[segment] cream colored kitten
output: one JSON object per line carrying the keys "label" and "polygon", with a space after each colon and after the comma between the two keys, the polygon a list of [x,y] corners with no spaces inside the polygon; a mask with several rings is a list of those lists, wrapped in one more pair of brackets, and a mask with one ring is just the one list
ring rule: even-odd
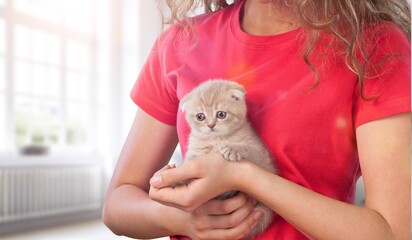
{"label": "cream colored kitten", "polygon": [[[237,161],[243,159],[250,161],[272,172],[276,172],[273,160],[266,148],[249,124],[246,118],[247,109],[245,101],[245,91],[243,87],[237,83],[224,80],[210,80],[200,85],[188,94],[181,100],[180,107],[184,111],[191,130],[189,138],[188,148],[185,159],[187,161],[198,156],[214,151],[221,153],[228,161]],[[264,231],[272,221],[273,211],[261,203],[257,203],[256,208],[263,212],[263,214],[257,225],[246,238],[251,239]],[[224,199],[234,196],[237,192],[231,191],[218,196],[217,199]]]}

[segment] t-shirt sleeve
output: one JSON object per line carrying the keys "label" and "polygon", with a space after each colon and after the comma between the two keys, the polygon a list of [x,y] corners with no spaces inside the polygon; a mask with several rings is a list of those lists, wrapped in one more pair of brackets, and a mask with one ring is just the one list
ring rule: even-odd
{"label": "t-shirt sleeve", "polygon": [[164,70],[164,66],[162,66],[162,48],[159,43],[165,44],[159,37],[155,43],[131,91],[130,95],[132,99],[140,108],[153,117],[166,124],[175,126],[178,107],[179,102],[176,96],[175,86],[169,82]]}
{"label": "t-shirt sleeve", "polygon": [[[377,70],[371,74],[375,76],[366,78],[364,86],[364,95],[368,100],[362,99],[358,91],[355,95],[354,114],[354,123],[356,127],[368,122],[397,114],[411,111],[411,69],[410,52],[411,50],[409,41],[399,29],[394,26],[387,29],[386,33],[380,38],[373,50],[369,66]],[[360,89],[357,85],[355,89]]]}

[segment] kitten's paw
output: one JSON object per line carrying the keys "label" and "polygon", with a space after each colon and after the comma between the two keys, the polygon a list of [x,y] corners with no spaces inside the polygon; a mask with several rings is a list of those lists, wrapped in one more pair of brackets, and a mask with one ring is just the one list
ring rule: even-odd
{"label": "kitten's paw", "polygon": [[222,154],[224,158],[230,161],[237,161],[241,160],[241,154],[238,152],[233,150],[226,146],[222,146],[218,149],[221,154]]}

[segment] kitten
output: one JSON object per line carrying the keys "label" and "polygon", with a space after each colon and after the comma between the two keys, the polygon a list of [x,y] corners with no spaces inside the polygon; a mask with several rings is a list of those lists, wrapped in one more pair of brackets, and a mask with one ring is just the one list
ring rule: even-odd
{"label": "kitten", "polygon": [[[245,89],[239,84],[224,80],[210,80],[201,84],[189,93],[181,100],[180,107],[184,111],[191,130],[189,137],[188,149],[186,155],[185,160],[189,160],[201,155],[204,155],[212,151],[218,152],[226,159],[230,161],[238,161],[242,159],[248,160],[272,172],[277,172],[269,152],[250,126],[246,118],[247,109],[245,99]],[[258,223],[245,239],[251,239],[266,230],[272,220],[273,214],[272,210],[260,202],[255,207],[264,213]],[[229,191],[218,196],[217,199],[224,199],[229,198],[237,194],[237,191]]]}

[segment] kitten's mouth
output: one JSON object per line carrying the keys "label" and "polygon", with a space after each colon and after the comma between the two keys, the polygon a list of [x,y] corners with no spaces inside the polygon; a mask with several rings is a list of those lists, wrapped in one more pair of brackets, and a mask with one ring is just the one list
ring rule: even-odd
{"label": "kitten's mouth", "polygon": [[210,134],[214,134],[218,133],[217,129],[213,128],[214,129],[209,128],[204,132]]}
{"label": "kitten's mouth", "polygon": [[212,129],[208,131],[208,135],[209,134],[213,136],[221,136],[225,134],[225,133],[220,130],[216,129]]}
{"label": "kitten's mouth", "polygon": [[218,135],[222,134],[221,129],[220,130],[216,128],[206,128],[208,129],[204,129],[201,131],[205,134],[212,135]]}

